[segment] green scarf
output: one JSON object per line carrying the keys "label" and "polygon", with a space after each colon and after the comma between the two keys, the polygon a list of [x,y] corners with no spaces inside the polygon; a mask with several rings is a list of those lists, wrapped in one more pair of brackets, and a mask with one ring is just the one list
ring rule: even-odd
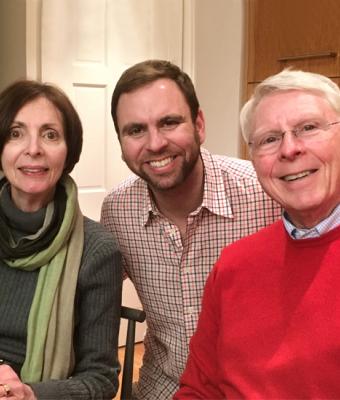
{"label": "green scarf", "polygon": [[73,338],[74,302],[78,275],[83,249],[84,236],[83,223],[83,217],[80,211],[77,198],[77,188],[72,178],[68,176],[60,182],[65,188],[67,197],[66,208],[62,224],[56,237],[47,248],[33,255],[13,260],[4,260],[9,266],[29,271],[40,268],[37,284],[28,320],[27,335],[26,357],[21,372],[21,378],[24,382],[31,383],[52,379],[65,379],[69,377],[74,365]]}

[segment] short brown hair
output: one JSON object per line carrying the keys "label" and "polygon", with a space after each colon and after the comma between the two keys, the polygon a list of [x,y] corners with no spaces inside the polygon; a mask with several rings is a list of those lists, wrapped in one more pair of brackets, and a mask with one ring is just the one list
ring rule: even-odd
{"label": "short brown hair", "polygon": [[111,106],[111,113],[116,131],[119,135],[119,129],[117,119],[117,107],[119,99],[122,94],[131,92],[145,85],[153,82],[159,79],[166,78],[174,81],[184,96],[190,109],[192,121],[195,122],[198,114],[199,104],[193,83],[188,75],[177,66],[168,61],[162,60],[147,60],[136,64],[123,72],[115,87],[112,97]]}
{"label": "short brown hair", "polygon": [[71,172],[74,166],[79,160],[82,148],[83,136],[82,125],[78,114],[68,97],[61,89],[53,85],[32,80],[20,80],[13,83],[0,93],[0,155],[1,155],[5,144],[8,140],[11,126],[16,115],[24,105],[40,97],[44,97],[50,101],[62,114],[64,131],[67,148],[67,155],[65,164],[64,173],[67,174]]}

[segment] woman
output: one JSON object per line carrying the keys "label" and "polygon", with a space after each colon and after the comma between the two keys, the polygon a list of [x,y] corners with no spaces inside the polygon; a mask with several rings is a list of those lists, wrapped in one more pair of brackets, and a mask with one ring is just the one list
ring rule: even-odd
{"label": "woman", "polygon": [[82,126],[76,111],[64,93],[55,87],[33,81],[18,81],[0,93],[0,144],[1,168],[4,175],[0,182],[0,287],[0,397],[27,399],[111,399],[117,391],[119,365],[117,359],[117,349],[121,296],[121,257],[111,236],[97,223],[81,215],[78,204],[76,185],[69,175],[80,156],[82,144]]}

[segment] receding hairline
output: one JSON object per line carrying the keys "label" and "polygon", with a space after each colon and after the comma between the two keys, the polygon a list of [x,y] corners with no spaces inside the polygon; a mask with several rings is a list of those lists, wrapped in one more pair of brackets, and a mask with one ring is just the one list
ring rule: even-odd
{"label": "receding hairline", "polygon": [[283,93],[289,91],[298,91],[306,93],[310,93],[325,99],[331,108],[333,108],[338,114],[340,111],[340,88],[329,78],[319,74],[297,70],[292,70],[288,68],[274,75],[270,76],[263,81],[256,87],[252,96],[243,106],[240,113],[240,119],[242,135],[246,142],[249,142],[250,126],[252,125],[255,112],[260,102],[265,98],[274,93]]}

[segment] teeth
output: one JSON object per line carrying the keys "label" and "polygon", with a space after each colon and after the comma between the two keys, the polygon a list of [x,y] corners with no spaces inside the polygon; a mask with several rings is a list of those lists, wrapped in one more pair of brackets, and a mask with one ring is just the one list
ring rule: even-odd
{"label": "teeth", "polygon": [[307,176],[311,174],[311,171],[305,171],[294,175],[288,175],[283,177],[283,180],[287,181],[291,181]]}
{"label": "teeth", "polygon": [[169,157],[162,160],[160,160],[150,161],[150,166],[155,168],[159,168],[163,167],[167,165],[172,161],[172,157]]}
{"label": "teeth", "polygon": [[39,172],[37,173],[42,172],[46,170],[43,168],[38,168],[40,169],[34,168],[22,168],[22,171],[30,173],[34,173]]}

